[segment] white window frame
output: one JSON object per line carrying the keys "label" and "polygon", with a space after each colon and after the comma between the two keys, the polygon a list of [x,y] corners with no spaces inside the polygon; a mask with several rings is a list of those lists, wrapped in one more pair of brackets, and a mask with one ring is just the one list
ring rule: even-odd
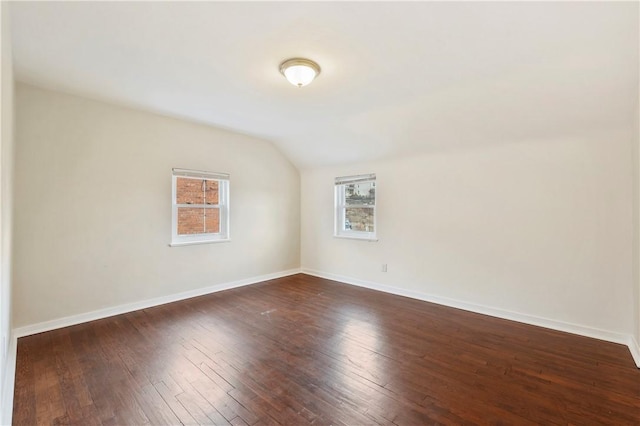
{"label": "white window frame", "polygon": [[[341,238],[347,238],[371,241],[377,241],[377,213],[376,208],[378,196],[375,173],[366,175],[348,176],[335,178],[335,182],[334,199],[335,203],[334,226],[334,237]],[[373,206],[353,205],[349,205],[346,201],[346,186],[350,184],[359,183],[368,183],[369,181],[375,184],[376,192]],[[373,218],[374,228],[372,232],[354,230],[350,229],[345,229],[346,211],[347,207],[370,208],[373,210]]]}
{"label": "white window frame", "polygon": [[[230,241],[229,222],[229,186],[230,178],[229,174],[200,171],[174,168],[172,171],[172,237],[170,246],[179,246],[197,244],[224,242]],[[218,233],[207,233],[183,235],[178,235],[178,208],[204,208],[219,209],[219,224],[220,228]],[[186,178],[204,180],[214,180],[218,182],[218,204],[177,204],[177,178]]]}

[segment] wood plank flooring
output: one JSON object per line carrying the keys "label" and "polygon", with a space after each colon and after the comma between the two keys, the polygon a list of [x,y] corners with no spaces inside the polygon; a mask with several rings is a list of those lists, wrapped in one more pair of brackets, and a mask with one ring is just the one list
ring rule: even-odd
{"label": "wood plank flooring", "polygon": [[140,425],[214,424],[219,425],[329,425],[510,424],[640,425],[640,373],[625,346],[507,321],[299,274],[294,276],[178,302],[19,339],[13,424]]}

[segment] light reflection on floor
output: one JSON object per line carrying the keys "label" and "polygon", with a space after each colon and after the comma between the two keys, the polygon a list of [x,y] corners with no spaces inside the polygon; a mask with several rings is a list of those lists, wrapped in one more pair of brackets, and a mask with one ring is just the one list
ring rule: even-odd
{"label": "light reflection on floor", "polygon": [[[351,369],[354,374],[365,378],[376,384],[382,386],[386,385],[385,359],[380,353],[386,344],[385,337],[380,330],[378,317],[373,313],[356,306],[348,306],[347,320],[343,324],[341,332],[337,334],[337,350],[341,356],[341,360],[347,363],[347,369]],[[341,375],[342,380],[349,381],[349,375]],[[357,386],[355,378],[352,385]],[[344,383],[345,387],[350,383]]]}

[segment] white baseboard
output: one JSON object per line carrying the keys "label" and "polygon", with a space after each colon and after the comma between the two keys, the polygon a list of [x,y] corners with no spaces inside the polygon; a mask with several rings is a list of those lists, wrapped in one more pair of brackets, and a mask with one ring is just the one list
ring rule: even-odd
{"label": "white baseboard", "polygon": [[632,356],[639,369],[640,367],[640,345],[636,339],[632,336],[631,335],[627,344],[630,350]]}
{"label": "white baseboard", "polygon": [[292,269],[226,283],[224,283],[174,294],[116,306],[38,323],[13,329],[13,334],[18,338],[43,332],[83,323],[160,305],[239,287],[300,273],[300,269]]}
{"label": "white baseboard", "polygon": [[628,346],[636,365],[640,368],[640,348],[631,335],[623,334],[586,326],[520,313],[443,297],[399,288],[377,283],[301,267],[302,273],[370,289],[429,302],[495,317],[579,335],[620,344]]}
{"label": "white baseboard", "polygon": [[17,337],[12,333],[10,339],[5,368],[5,375],[1,390],[2,395],[0,395],[1,400],[0,421],[0,425],[11,425],[12,421],[13,403],[15,379],[17,343]]}

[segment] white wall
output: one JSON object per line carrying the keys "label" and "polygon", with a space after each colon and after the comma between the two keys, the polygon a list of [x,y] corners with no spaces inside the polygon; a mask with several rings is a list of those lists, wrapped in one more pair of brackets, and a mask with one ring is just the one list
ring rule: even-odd
{"label": "white wall", "polygon": [[10,24],[9,19],[8,2],[1,2],[1,54],[2,62],[0,74],[1,78],[1,105],[0,109],[1,123],[0,164],[0,337],[0,424],[4,424],[7,420],[6,416],[11,407],[4,407],[11,405],[13,390],[13,367],[9,350],[11,329],[11,287],[12,193],[13,147],[14,142],[13,131],[14,87]]}
{"label": "white wall", "polygon": [[[39,89],[19,83],[16,90],[16,151],[14,289],[14,328],[123,304],[159,297],[299,267],[299,174],[296,168],[269,143],[251,137],[81,98]],[[230,173],[231,242],[169,248],[171,233],[171,167]]]}
{"label": "white wall", "polygon": [[634,336],[637,354],[640,357],[640,106],[637,105],[634,112],[632,131],[632,135],[633,153],[632,157],[633,167],[633,219],[634,228],[633,237],[633,262],[634,284],[634,298],[635,321]]}
{"label": "white wall", "polygon": [[[640,82],[637,81],[637,93],[636,104],[633,112],[632,129],[632,141],[635,153],[632,158],[634,169],[634,189],[633,193],[634,209],[634,253],[634,266],[635,312],[635,343],[636,356],[640,359]],[[640,8],[638,8],[637,16],[640,22]],[[640,71],[640,62],[637,63],[638,69],[636,70]],[[638,365],[640,368],[640,360],[636,359]]]}
{"label": "white wall", "polygon": [[[403,291],[429,295],[608,332],[629,336],[633,333],[632,234],[632,189],[631,136],[627,130],[595,132],[589,139],[567,137],[478,147],[363,164],[303,170],[301,174],[302,222],[302,269],[394,287]],[[363,173],[377,173],[378,221],[378,243],[333,238],[333,177]],[[382,263],[388,264],[388,273],[381,272]]]}
{"label": "white wall", "polygon": [[[638,365],[640,368],[640,82],[636,81],[636,90],[637,96],[635,100],[635,105],[631,122],[631,138],[633,150],[633,154],[631,158],[633,173],[632,200],[633,198],[633,241],[632,252],[633,256],[634,312],[635,319],[634,326],[633,342],[631,342],[630,347]],[[637,75],[640,68],[640,63],[637,62],[635,69]],[[639,21],[640,19],[640,8],[637,8],[636,14]]]}

